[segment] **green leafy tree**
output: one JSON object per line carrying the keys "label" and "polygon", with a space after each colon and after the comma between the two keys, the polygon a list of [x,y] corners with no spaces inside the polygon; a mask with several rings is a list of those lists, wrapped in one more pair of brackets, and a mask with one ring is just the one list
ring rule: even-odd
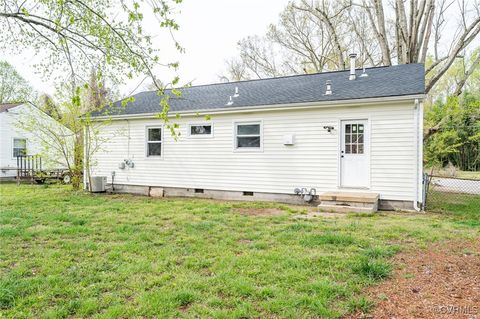
{"label": "green leafy tree", "polygon": [[467,92],[461,96],[450,96],[445,103],[441,99],[426,109],[425,118],[426,128],[436,123],[443,123],[435,134],[429,135],[425,142],[425,159],[427,166],[438,167],[443,167],[450,163],[461,170],[474,171],[480,171],[480,96],[477,91],[475,95]]}
{"label": "green leafy tree", "polygon": [[49,162],[56,162],[66,166],[71,173],[73,189],[79,189],[82,181],[84,169],[89,179],[93,155],[106,140],[99,135],[101,123],[92,122],[90,116],[91,112],[111,103],[111,91],[105,85],[104,81],[97,76],[98,72],[93,69],[89,81],[82,86],[74,87],[75,94],[71,94],[72,88],[65,84],[57,89],[56,97],[45,96],[41,97],[37,107],[56,121],[45,121],[43,117],[38,117],[36,112],[27,112],[18,119],[17,126],[32,133],[35,139],[41,146],[41,155]]}
{"label": "green leafy tree", "polygon": [[[48,1],[40,0],[2,0],[0,7],[0,27],[7,32],[0,32],[0,40],[4,50],[15,48],[16,52],[27,49],[45,58],[37,67],[46,76],[57,74],[63,75],[66,70],[70,73],[69,81],[75,84],[85,82],[91,68],[102,64],[108,73],[104,75],[111,79],[120,80],[138,75],[148,75],[153,78],[153,68],[160,66],[176,66],[176,63],[162,62],[156,47],[152,44],[152,35],[146,33],[143,27],[144,16],[153,15],[158,23],[148,29],[178,29],[177,23],[170,17],[173,5],[178,4],[182,0],[134,1],[130,2],[110,0],[77,0],[73,1],[57,0]],[[181,50],[179,44],[175,42],[176,47]]]}
{"label": "green leafy tree", "polygon": [[[151,30],[166,30],[170,34],[179,27],[172,17],[173,10],[182,0],[125,1],[105,0],[76,0],[72,1],[58,0],[0,0],[0,49],[31,52],[43,58],[36,68],[47,78],[68,83],[68,93],[64,94],[57,106],[57,120],[73,132],[73,155],[74,188],[79,187],[83,154],[86,158],[99,146],[94,137],[95,124],[90,117],[90,111],[105,101],[102,91],[102,79],[108,78],[113,84],[119,84],[125,80],[140,76],[151,78],[161,96],[161,111],[158,117],[164,120],[168,129],[175,133],[175,124],[169,123],[168,115],[169,109],[168,101],[169,97],[154,76],[154,69],[164,67],[177,69],[178,63],[174,61],[163,61],[159,53],[159,48],[153,44]],[[83,127],[88,131],[88,138],[92,140],[85,143],[98,145],[88,149],[87,155],[83,153]],[[103,70],[96,74],[94,84],[87,80],[92,68]],[[172,35],[173,43],[179,52],[184,52],[182,48]],[[144,28],[147,15],[154,24]],[[174,78],[168,85],[178,84],[178,78]],[[31,130],[35,130],[34,122],[30,121]],[[179,90],[173,90],[173,94],[179,94]],[[123,104],[127,103],[131,99],[124,99]],[[53,111],[51,104],[47,111]]]}
{"label": "green leafy tree", "polygon": [[5,61],[0,61],[0,103],[24,102],[34,100],[36,95],[34,91],[27,81],[18,73],[12,65]]}

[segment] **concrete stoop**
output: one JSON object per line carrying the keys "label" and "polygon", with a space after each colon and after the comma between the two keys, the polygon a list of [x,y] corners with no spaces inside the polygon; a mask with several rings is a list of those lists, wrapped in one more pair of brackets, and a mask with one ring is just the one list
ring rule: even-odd
{"label": "concrete stoop", "polygon": [[342,192],[328,192],[320,195],[321,204],[317,206],[320,211],[339,212],[345,213],[348,212],[376,212],[378,209],[379,198],[379,194],[375,193],[364,193]]}

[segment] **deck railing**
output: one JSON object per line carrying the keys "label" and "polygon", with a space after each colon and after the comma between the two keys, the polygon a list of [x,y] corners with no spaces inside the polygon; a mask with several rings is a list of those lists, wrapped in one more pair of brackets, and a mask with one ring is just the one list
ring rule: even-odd
{"label": "deck railing", "polygon": [[38,173],[42,171],[42,160],[41,156],[37,155],[20,155],[16,157],[17,163],[17,184],[23,179],[30,179],[33,184],[33,182],[35,177]]}

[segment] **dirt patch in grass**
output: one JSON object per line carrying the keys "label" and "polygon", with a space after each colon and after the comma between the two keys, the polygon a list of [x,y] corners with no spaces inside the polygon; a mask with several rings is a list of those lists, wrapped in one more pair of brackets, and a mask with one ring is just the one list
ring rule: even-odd
{"label": "dirt patch in grass", "polygon": [[275,208],[236,208],[232,210],[235,213],[247,216],[270,216],[281,215],[285,213],[285,211],[281,209]]}
{"label": "dirt patch in grass", "polygon": [[295,215],[294,218],[302,219],[306,219],[325,218],[342,218],[347,217],[347,214],[345,213],[322,212],[314,211],[307,212],[309,213],[299,215]]}
{"label": "dirt patch in grass", "polygon": [[461,241],[438,242],[424,250],[413,252],[412,251],[401,253],[394,257],[395,270],[391,278],[378,285],[367,289],[366,294],[376,304],[367,314],[359,312],[344,318],[465,318],[480,318],[480,242],[477,238],[477,242]]}

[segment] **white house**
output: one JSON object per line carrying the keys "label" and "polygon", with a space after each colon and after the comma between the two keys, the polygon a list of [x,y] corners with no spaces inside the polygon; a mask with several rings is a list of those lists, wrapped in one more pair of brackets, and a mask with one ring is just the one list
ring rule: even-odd
{"label": "white house", "polygon": [[101,129],[105,142],[102,149],[95,156],[96,164],[93,175],[107,176],[111,184],[113,171],[114,190],[164,196],[194,196],[212,198],[258,200],[273,200],[285,202],[300,202],[304,197],[295,194],[295,189],[315,190],[317,195],[329,193],[330,198],[320,198],[334,204],[336,199],[343,205],[350,205],[344,195],[366,195],[375,198],[379,197],[381,209],[417,209],[421,205],[422,185],[422,100],[424,96],[424,66],[419,63],[395,66],[333,72],[196,86],[183,89],[181,97],[170,96],[170,124],[177,123],[180,136],[175,140],[163,120],[158,119],[160,97],[154,92],[145,92],[134,95],[135,101],[122,108],[117,102],[105,112],[95,114],[95,120],[100,122],[109,119]]}
{"label": "white house", "polygon": [[[17,172],[17,155],[37,155],[42,152],[42,148],[40,142],[35,133],[22,129],[18,126],[20,120],[32,117],[39,119],[53,128],[58,128],[62,127],[63,130],[68,130],[50,117],[29,103],[8,103],[4,104],[0,104],[0,179],[10,179],[16,176]],[[60,168],[57,161],[53,162],[51,156],[49,160],[44,159],[41,167],[53,167]],[[60,165],[62,169],[65,165]],[[61,159],[56,160],[61,161]]]}

